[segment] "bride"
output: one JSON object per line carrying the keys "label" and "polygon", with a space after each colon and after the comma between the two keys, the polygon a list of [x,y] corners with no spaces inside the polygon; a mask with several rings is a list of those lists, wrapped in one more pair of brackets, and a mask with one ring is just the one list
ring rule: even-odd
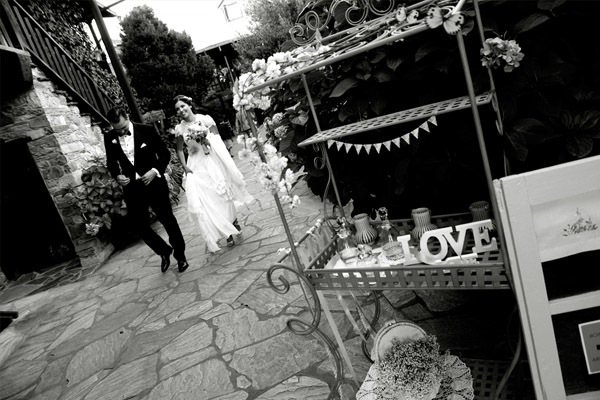
{"label": "bride", "polygon": [[[233,235],[239,234],[241,229],[238,223],[236,206],[251,203],[254,199],[247,191],[243,175],[238,169],[220,136],[215,121],[208,115],[194,114],[192,110],[192,98],[178,94],[174,99],[175,112],[181,121],[175,128],[175,134],[177,142],[177,155],[186,173],[185,188],[189,213],[191,218],[197,221],[200,231],[208,246],[209,251],[213,253],[219,250],[218,240],[227,236],[227,247],[234,246]],[[185,145],[188,150],[188,158],[186,163],[183,150]]]}

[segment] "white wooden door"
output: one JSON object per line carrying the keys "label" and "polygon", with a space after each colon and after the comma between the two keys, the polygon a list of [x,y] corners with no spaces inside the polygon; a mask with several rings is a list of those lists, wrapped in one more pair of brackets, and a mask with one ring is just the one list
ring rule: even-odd
{"label": "white wooden door", "polygon": [[[514,288],[518,303],[536,396],[538,400],[588,399],[600,400],[600,391],[567,396],[563,379],[552,321],[552,315],[600,307],[600,279],[595,289],[573,296],[549,300],[543,274],[542,263],[589,251],[600,249],[600,156],[590,158],[495,180],[494,184]],[[597,275],[580,279],[598,279]],[[596,265],[600,273],[600,259]]]}

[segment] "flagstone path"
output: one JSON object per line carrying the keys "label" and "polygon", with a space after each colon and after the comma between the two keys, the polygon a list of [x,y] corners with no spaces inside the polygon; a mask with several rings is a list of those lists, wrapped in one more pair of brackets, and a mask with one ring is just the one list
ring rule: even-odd
{"label": "flagstone path", "polygon": [[[272,195],[262,190],[250,162],[235,160],[244,174],[250,191],[256,198],[255,202],[239,210],[243,236],[232,249],[225,247],[217,254],[210,254],[196,227],[188,218],[184,201],[174,209],[186,240],[190,269],[180,274],[174,264],[165,274],[160,272],[160,259],[141,241],[111,255],[104,265],[91,271],[75,272],[67,265],[68,274],[59,271],[53,276],[40,276],[36,282],[13,285],[0,294],[0,310],[17,310],[21,316],[0,334],[0,400],[100,400],[130,399],[143,400],[243,400],[326,399],[335,381],[334,364],[327,348],[316,335],[298,336],[287,330],[285,321],[292,316],[311,320],[304,295],[296,283],[286,295],[279,295],[269,287],[266,277],[267,269],[281,258],[278,249],[289,246]],[[381,321],[396,317],[418,321],[424,329],[436,335],[444,348],[452,348],[459,354],[493,347],[479,339],[497,342],[504,332],[498,313],[468,311],[463,319],[442,313],[463,303],[463,294],[446,292],[443,296],[422,291],[396,291],[386,293]],[[323,203],[302,182],[293,190],[303,199],[299,208],[284,210],[296,241],[322,214]],[[360,337],[354,332],[338,302],[331,300],[332,311],[360,382],[371,365],[362,354]],[[346,370],[345,379],[340,391],[342,400],[353,399],[357,387]],[[320,328],[332,338],[330,329],[323,316]],[[161,225],[156,225],[157,232],[166,237]]]}
{"label": "flagstone path", "polygon": [[[209,253],[197,229],[188,218],[184,201],[174,209],[185,238],[190,269],[180,274],[174,264],[164,275],[159,271],[160,259],[141,241],[112,255],[105,264],[82,281],[59,286],[25,297],[28,293],[41,288],[35,282],[20,290],[24,296],[0,305],[1,310],[19,310],[20,317],[0,335],[0,399],[56,400],[137,399],[157,400],[172,399],[325,399],[334,381],[334,368],[325,345],[314,336],[299,336],[287,331],[285,323],[288,318],[303,313],[307,306],[301,291],[296,284],[287,295],[279,295],[269,287],[265,276],[267,269],[281,257],[276,250],[289,246],[272,196],[262,191],[250,163],[236,159],[256,200],[250,206],[239,209],[243,235],[234,248],[225,247],[215,255]],[[293,210],[286,210],[292,230],[298,238],[314,223],[322,209],[321,201],[302,183],[294,192],[301,195],[303,204]],[[352,397],[353,389],[345,386],[346,398]],[[166,237],[161,225],[156,225],[157,232]]]}

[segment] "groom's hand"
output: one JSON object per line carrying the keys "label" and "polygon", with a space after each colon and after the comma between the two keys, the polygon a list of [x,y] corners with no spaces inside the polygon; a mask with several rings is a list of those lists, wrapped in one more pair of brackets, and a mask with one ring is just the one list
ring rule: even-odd
{"label": "groom's hand", "polygon": [[125,186],[129,184],[131,180],[124,175],[118,175],[116,179],[119,184],[123,186]]}
{"label": "groom's hand", "polygon": [[147,172],[141,177],[142,180],[145,185],[149,185],[156,176],[157,176],[157,172],[153,169],[152,169]]}

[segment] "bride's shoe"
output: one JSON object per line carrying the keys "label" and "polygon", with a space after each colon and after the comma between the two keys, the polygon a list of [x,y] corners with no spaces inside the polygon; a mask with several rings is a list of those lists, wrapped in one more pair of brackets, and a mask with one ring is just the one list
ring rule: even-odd
{"label": "bride's shoe", "polygon": [[232,223],[234,227],[238,230],[238,233],[235,235],[239,238],[241,236],[242,232],[241,233],[242,229],[237,219]]}
{"label": "bride's shoe", "polygon": [[227,246],[229,247],[233,247],[235,244],[234,240],[232,235],[230,235],[227,239]]}

